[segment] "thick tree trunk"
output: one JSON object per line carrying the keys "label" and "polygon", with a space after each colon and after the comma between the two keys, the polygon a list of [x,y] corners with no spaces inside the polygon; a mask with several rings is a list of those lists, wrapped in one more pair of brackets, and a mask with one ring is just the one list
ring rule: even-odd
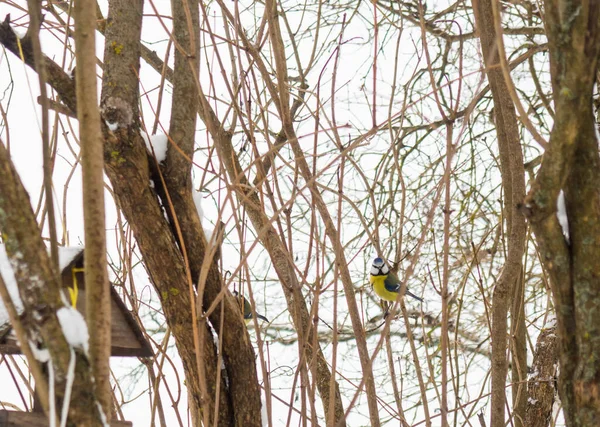
{"label": "thick tree trunk", "polygon": [[[228,292],[223,293],[221,277],[216,264],[208,260],[209,272],[203,297],[203,307],[209,307],[222,301],[225,305],[223,320],[220,310],[211,310],[210,322],[223,338],[223,355],[230,387],[225,384],[223,372],[217,377],[221,363],[217,356],[211,330],[206,323],[199,323],[196,335],[192,323],[192,299],[196,298],[191,277],[199,272],[208,253],[206,241],[190,194],[181,198],[183,208],[176,213],[189,256],[189,266],[185,262],[178,240],[180,236],[175,237],[171,225],[166,221],[158,197],[152,188],[147,153],[139,130],[138,84],[140,48],[151,59],[148,50],[140,46],[139,34],[142,16],[141,2],[112,0],[109,5],[109,18],[100,24],[106,35],[102,100],[102,112],[104,140],[105,171],[111,182],[117,203],[132,229],[150,276],[160,298],[167,322],[172,332],[185,370],[187,387],[193,403],[190,407],[194,420],[202,420],[202,413],[214,414],[215,401],[219,389],[219,425],[228,425],[235,422],[239,425],[260,425],[260,400],[254,353],[248,333],[235,300]],[[66,110],[77,111],[74,82],[56,63],[44,56],[43,60],[47,71],[48,82],[58,93]],[[0,43],[19,58],[22,52],[25,64],[35,68],[31,42],[26,36],[18,43],[8,18],[0,26]],[[233,388],[237,390],[235,403],[231,400]],[[202,350],[202,356],[198,361],[198,345]],[[165,205],[170,205],[169,199],[165,197]],[[202,370],[210,375],[200,375]],[[230,406],[223,410],[222,405]]]}
{"label": "thick tree trunk", "polygon": [[[546,0],[545,5],[546,30],[550,49],[550,62],[555,108],[554,125],[542,163],[524,206],[537,240],[542,261],[549,274],[557,319],[560,359],[559,391],[567,425],[571,427],[600,425],[600,364],[597,359],[600,352],[600,319],[597,307],[600,301],[600,169],[597,134],[592,108],[592,96],[600,49],[600,2]],[[565,196],[568,230],[563,230],[557,217],[557,200],[561,189]]]}
{"label": "thick tree trunk", "polygon": [[532,366],[530,379],[527,384],[528,396],[525,424],[526,427],[549,427],[551,419],[556,390],[556,376],[558,372],[557,366],[558,360],[558,340],[556,334],[556,327],[552,326],[541,331],[537,341]]}
{"label": "thick tree trunk", "polygon": [[[63,305],[61,294],[61,286],[53,269],[31,207],[29,197],[23,186],[4,145],[0,142],[0,223],[0,228],[3,234],[7,254],[12,266],[18,285],[23,307],[22,321],[28,336],[24,344],[30,343],[37,344],[47,351],[54,375],[54,391],[56,395],[56,401],[52,403],[45,402],[41,405],[47,410],[51,404],[56,408],[61,408],[67,386],[68,370],[73,357],[75,360],[75,373],[68,415],[69,425],[103,426],[102,415],[97,404],[89,361],[82,348],[72,348],[66,339],[58,319],[57,313],[59,309],[70,310]],[[29,352],[25,352],[29,363],[37,366],[43,351],[35,357]],[[46,388],[41,395],[49,396]],[[46,385],[44,381],[39,381],[38,386]]]}

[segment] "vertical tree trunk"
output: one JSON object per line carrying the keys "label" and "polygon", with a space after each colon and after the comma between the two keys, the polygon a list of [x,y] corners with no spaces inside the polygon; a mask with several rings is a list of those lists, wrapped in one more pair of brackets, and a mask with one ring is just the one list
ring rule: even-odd
{"label": "vertical tree trunk", "polygon": [[[554,125],[541,166],[524,204],[524,211],[529,218],[539,246],[540,257],[549,275],[557,318],[560,360],[559,391],[567,425],[572,427],[600,425],[600,365],[598,359],[600,352],[600,321],[598,307],[600,300],[600,175],[597,131],[592,109],[592,97],[600,50],[600,3],[580,0],[569,1],[547,0],[545,4],[545,21],[550,53],[550,63],[555,109]],[[557,216],[557,200],[561,190],[564,192],[568,230],[562,228]]]}
{"label": "vertical tree trunk", "polygon": [[510,344],[512,360],[511,367],[512,393],[514,426],[519,427],[523,427],[525,418],[528,398],[528,390],[526,381],[527,377],[527,341],[526,332],[525,309],[524,305],[525,299],[525,292],[522,273],[516,281],[511,310],[510,339]]}
{"label": "vertical tree trunk", "polygon": [[[484,61],[494,103],[494,118],[498,139],[504,200],[504,210],[507,221],[506,227],[508,239],[508,254],[503,271],[494,289],[492,305],[492,366],[491,427],[505,427],[505,388],[507,372],[507,317],[509,306],[513,306],[513,330],[518,330],[517,320],[524,304],[523,292],[514,292],[515,286],[521,275],[523,254],[525,249],[526,229],[525,218],[517,208],[525,196],[524,168],[516,114],[502,70],[498,46],[498,35],[495,29],[497,25],[494,15],[492,0],[473,0],[473,6],[477,28],[479,33]],[[518,380],[513,386],[513,395],[519,399],[514,401],[515,419],[525,419],[525,404],[527,397],[523,387],[520,392]],[[514,360],[526,361],[526,355],[521,353],[527,348],[519,344]]]}
{"label": "vertical tree trunk", "polygon": [[525,423],[526,427],[548,427],[552,414],[552,410],[555,399],[556,387],[556,381],[558,357],[558,340],[556,334],[556,325],[543,330],[538,337],[534,354],[533,359],[531,376],[527,384],[528,394],[528,398]]}
{"label": "vertical tree trunk", "polygon": [[85,249],[84,263],[86,290],[86,316],[90,339],[89,355],[96,386],[98,399],[106,416],[110,420],[112,409],[112,396],[110,384],[111,321],[110,286],[107,273],[104,198],[103,165],[103,142],[100,125],[100,115],[98,107],[95,43],[96,13],[95,0],[79,0],[75,2],[76,80],[77,112],[82,153],[82,161]]}

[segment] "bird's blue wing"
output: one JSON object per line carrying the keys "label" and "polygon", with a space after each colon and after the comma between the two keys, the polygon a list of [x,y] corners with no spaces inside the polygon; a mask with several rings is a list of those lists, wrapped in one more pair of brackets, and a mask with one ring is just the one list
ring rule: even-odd
{"label": "bird's blue wing", "polygon": [[[400,292],[401,284],[398,278],[394,273],[390,272],[386,278],[384,282],[385,289],[390,292],[396,293]],[[422,302],[424,300],[420,298],[413,294],[405,288],[404,293]]]}
{"label": "bird's blue wing", "polygon": [[390,292],[398,293],[400,289],[400,284],[397,278],[396,278],[390,273],[386,278],[384,282],[385,289]]}

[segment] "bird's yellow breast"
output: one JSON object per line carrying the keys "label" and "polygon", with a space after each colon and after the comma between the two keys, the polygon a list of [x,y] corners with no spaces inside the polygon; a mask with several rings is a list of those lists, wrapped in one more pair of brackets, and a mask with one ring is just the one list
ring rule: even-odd
{"label": "bird's yellow breast", "polygon": [[376,294],[381,298],[385,300],[394,302],[397,298],[398,293],[388,291],[385,287],[385,280],[387,276],[383,275],[379,276],[375,276],[371,275],[370,277],[370,281]]}

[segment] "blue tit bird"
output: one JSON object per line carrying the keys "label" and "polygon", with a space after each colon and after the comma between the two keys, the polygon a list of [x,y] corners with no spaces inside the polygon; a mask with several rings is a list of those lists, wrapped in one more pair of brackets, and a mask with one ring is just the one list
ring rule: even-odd
{"label": "blue tit bird", "polygon": [[408,295],[422,302],[423,300],[410,292],[403,283],[401,283],[396,274],[392,273],[382,258],[377,257],[374,261],[370,273],[370,281],[376,294],[382,299],[393,302],[397,300],[398,292],[402,295]]}
{"label": "blue tit bird", "polygon": [[[233,295],[235,296],[239,303],[241,309],[243,309],[243,317],[245,321],[248,325],[253,317],[253,312],[250,304],[248,300],[244,296],[239,294],[237,291],[233,291]],[[256,313],[256,317],[268,323],[270,322],[266,317]]]}

